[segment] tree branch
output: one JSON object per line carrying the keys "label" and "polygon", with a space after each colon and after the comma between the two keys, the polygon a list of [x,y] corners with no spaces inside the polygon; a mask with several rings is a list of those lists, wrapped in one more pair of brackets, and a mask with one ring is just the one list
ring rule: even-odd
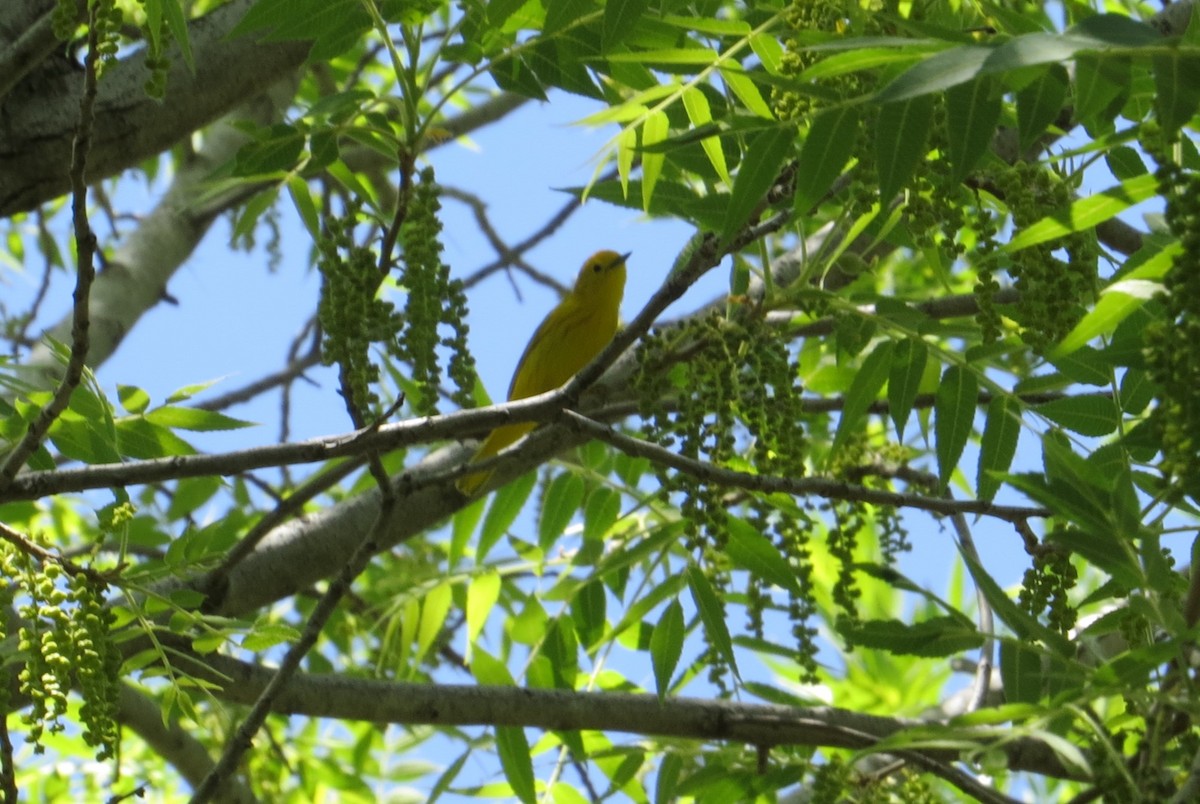
{"label": "tree branch", "polygon": [[96,275],[95,264],[97,241],[89,221],[87,207],[88,183],[88,165],[94,134],[94,113],[97,96],[100,56],[96,6],[89,9],[87,46],[82,91],[79,102],[68,173],[72,195],[71,203],[73,231],[76,247],[76,280],[71,317],[71,346],[62,377],[49,402],[40,409],[20,440],[7,455],[0,469],[0,489],[7,487],[26,462],[41,446],[55,420],[66,410],[72,394],[83,379],[90,343],[90,293]]}
{"label": "tree branch", "polygon": [[[309,49],[309,42],[259,42],[244,37],[230,38],[229,33],[252,4],[252,0],[232,0],[204,17],[188,22],[196,72],[189,70],[175,46],[168,53],[171,63],[165,96],[161,101],[147,96],[144,87],[150,75],[140,51],[108,67],[96,99],[95,136],[88,176],[93,182],[116,174],[157,154],[255,96],[300,67]],[[79,105],[81,92],[74,73],[59,75],[33,73],[5,99],[4,116],[8,125],[0,128],[0,175],[6,177],[0,193],[0,218],[24,211],[66,193],[70,186],[62,166],[69,163],[74,114]]]}
{"label": "tree branch", "polygon": [[[175,768],[188,783],[197,786],[215,764],[204,745],[180,725],[177,717],[164,724],[162,708],[157,703],[127,684],[121,684],[117,716],[121,723],[132,730],[165,761]],[[257,800],[251,791],[238,783],[236,779],[230,778],[220,790],[221,801],[233,804],[252,804]]]}
{"label": "tree branch", "polygon": [[812,495],[830,499],[857,501],[900,508],[912,508],[947,516],[968,513],[989,516],[1012,522],[1052,515],[1049,509],[998,505],[984,500],[958,500],[874,489],[828,478],[789,478],[740,472],[686,457],[658,445],[628,436],[571,410],[562,410],[561,421],[589,438],[600,440],[634,457],[641,457],[686,473],[706,482],[725,487],[768,493],[780,492],[800,496]]}
{"label": "tree branch", "polygon": [[[401,724],[447,726],[500,725],[563,731],[588,730],[701,740],[725,740],[761,746],[799,745],[864,749],[885,738],[896,737],[910,729],[925,734],[939,727],[926,721],[871,715],[833,707],[795,707],[676,697],[662,699],[647,693],[581,692],[510,687],[413,684],[341,676],[295,673],[274,704],[275,713]],[[1009,769],[1072,779],[1082,778],[1079,769],[1065,767],[1050,746],[1034,738],[1014,738],[1007,727],[955,730],[956,738],[971,737],[979,741],[979,752],[994,750],[1006,754]],[[200,663],[186,670],[211,682],[222,700],[245,704],[256,699],[275,671],[222,655],[212,654],[195,659]],[[911,752],[941,763],[961,760],[960,749],[920,749]]]}

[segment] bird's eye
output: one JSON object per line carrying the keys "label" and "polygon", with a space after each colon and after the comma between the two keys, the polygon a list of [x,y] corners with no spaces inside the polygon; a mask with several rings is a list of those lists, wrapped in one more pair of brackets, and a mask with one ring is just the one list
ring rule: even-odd
{"label": "bird's eye", "polygon": [[596,262],[593,266],[593,271],[599,273],[602,269],[602,265]]}

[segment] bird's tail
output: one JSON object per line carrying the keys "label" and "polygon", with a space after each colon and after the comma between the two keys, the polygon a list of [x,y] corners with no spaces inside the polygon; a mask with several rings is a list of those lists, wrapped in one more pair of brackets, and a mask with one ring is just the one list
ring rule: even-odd
{"label": "bird's tail", "polygon": [[[476,463],[495,455],[521,438],[535,427],[535,423],[522,423],[500,427],[493,430],[471,459],[471,463]],[[465,475],[457,481],[456,486],[461,493],[467,496],[472,496],[488,481],[492,474],[491,470]]]}

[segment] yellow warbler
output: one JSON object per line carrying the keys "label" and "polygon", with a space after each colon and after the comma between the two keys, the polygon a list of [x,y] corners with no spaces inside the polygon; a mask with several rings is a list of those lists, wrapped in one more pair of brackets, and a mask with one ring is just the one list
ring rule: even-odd
{"label": "yellow warbler", "polygon": [[[572,290],[537,328],[518,363],[508,394],[508,401],[523,399],[557,389],[591,361],[611,340],[617,329],[619,308],[626,279],[625,263],[629,255],[603,250],[588,258],[582,266]],[[494,455],[535,428],[535,423],[520,423],[495,428],[476,453],[471,462],[476,462]],[[490,471],[463,476],[456,485],[466,495],[474,494],[488,479]]]}

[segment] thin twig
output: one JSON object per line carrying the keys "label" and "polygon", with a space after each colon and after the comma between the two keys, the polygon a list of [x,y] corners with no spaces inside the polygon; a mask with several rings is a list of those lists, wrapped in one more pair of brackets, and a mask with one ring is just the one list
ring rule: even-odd
{"label": "thin twig", "polygon": [[[994,665],[995,637],[993,611],[981,587],[976,582],[977,603],[979,610],[979,628],[984,637],[984,642],[980,649],[980,658],[976,668],[971,697],[967,704],[966,713],[976,711],[985,705],[990,689],[992,670]],[[968,559],[978,566],[982,564],[972,536],[966,518],[962,513],[956,513],[951,519],[957,538],[959,548]],[[952,494],[947,489],[946,498],[953,499]]]}
{"label": "thin twig", "polygon": [[259,395],[278,387],[287,385],[304,376],[306,371],[320,364],[319,348],[313,348],[299,358],[289,361],[286,367],[279,371],[268,375],[246,385],[232,390],[212,399],[196,404],[197,409],[209,411],[219,411],[251,400]]}
{"label": "thin twig", "polygon": [[56,564],[65,572],[73,577],[82,576],[101,586],[105,586],[113,580],[111,575],[77,564],[66,557],[41,546],[28,537],[0,521],[0,539],[8,542],[18,550],[36,559],[43,564],[48,563]]}
{"label": "thin twig", "polygon": [[204,589],[219,586],[230,571],[250,554],[255,548],[272,530],[300,512],[305,504],[343,479],[363,465],[362,459],[353,458],[308,479],[270,512],[256,523],[247,533],[227,554],[219,566],[209,574],[199,586]]}
{"label": "thin twig", "polygon": [[[19,793],[16,783],[13,756],[14,749],[7,726],[8,717],[0,718],[0,792],[3,796],[3,804],[19,804]],[[3,671],[0,675],[0,683],[8,684],[8,673]]]}
{"label": "thin twig", "polygon": [[754,474],[728,469],[683,456],[658,445],[628,436],[571,410],[564,410],[558,415],[561,421],[587,436],[604,442],[633,457],[643,457],[716,485],[766,493],[780,492],[795,495],[812,495],[830,499],[858,501],[879,505],[922,510],[941,515],[978,514],[1012,522],[1051,515],[1049,509],[999,505],[983,500],[963,501],[876,489],[827,478],[793,478]]}
{"label": "thin twig", "polygon": [[245,752],[251,747],[254,735],[258,732],[307,653],[314,647],[321,632],[341,600],[378,550],[379,538],[391,516],[397,499],[389,484],[388,488],[382,490],[381,503],[375,522],[349,559],[321,597],[309,618],[301,636],[288,650],[276,671],[227,745],[219,761],[196,789],[191,800],[194,804],[210,801],[225,779],[232,777]]}
{"label": "thin twig", "polygon": [[90,6],[89,11],[87,46],[84,69],[84,82],[69,171],[72,193],[72,215],[77,252],[77,277],[74,295],[71,350],[63,377],[50,401],[40,411],[0,468],[0,490],[7,487],[26,462],[42,444],[51,426],[67,408],[72,394],[83,378],[89,346],[90,311],[89,304],[91,287],[95,277],[96,238],[88,220],[87,203],[87,159],[92,143],[92,129],[98,81],[99,49],[97,18],[99,6]]}

